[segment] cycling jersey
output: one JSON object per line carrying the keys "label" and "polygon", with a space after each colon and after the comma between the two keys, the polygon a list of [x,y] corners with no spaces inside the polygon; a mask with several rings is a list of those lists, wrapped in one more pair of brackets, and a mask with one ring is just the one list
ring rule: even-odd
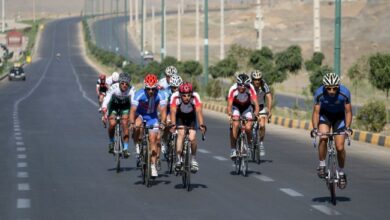
{"label": "cycling jersey", "polygon": [[251,84],[246,87],[246,91],[242,93],[239,92],[237,83],[235,83],[229,90],[228,97],[228,101],[232,101],[233,103],[233,107],[238,108],[241,113],[248,109],[252,107],[251,106],[252,101],[256,101],[257,97],[256,92],[254,88]]}
{"label": "cycling jersey", "polygon": [[108,89],[107,83],[105,82],[103,82],[99,79],[98,78],[97,85],[95,85],[99,88],[99,92],[102,93],[106,93]]}
{"label": "cycling jersey", "polygon": [[332,128],[333,132],[343,131],[345,128],[345,104],[351,104],[351,97],[350,92],[344,85],[340,85],[339,89],[334,97],[329,96],[324,86],[318,88],[314,96],[314,105],[320,105],[320,115],[319,124],[325,124]]}
{"label": "cycling jersey", "polygon": [[196,125],[196,108],[198,108],[202,106],[202,102],[201,102],[199,94],[197,92],[193,92],[192,96],[190,99],[189,103],[185,104],[182,100],[179,92],[174,92],[172,95],[170,104],[171,108],[175,108],[177,109],[176,116],[177,117],[176,124],[177,126],[183,125],[193,127],[197,126]]}
{"label": "cycling jersey", "polygon": [[107,76],[106,83],[108,86],[109,87],[114,84],[118,82],[119,81],[113,81],[112,76],[108,77]]}
{"label": "cycling jersey", "polygon": [[136,116],[142,116],[143,119],[147,121],[147,126],[152,125],[158,125],[158,112],[157,110],[158,106],[162,107],[166,107],[167,103],[166,97],[164,96],[163,92],[159,91],[155,92],[154,96],[150,97],[149,98],[145,89],[139,89],[135,94],[133,99],[132,100],[132,107],[136,107],[137,108],[136,112]]}
{"label": "cycling jersey", "polygon": [[266,82],[262,79],[261,78],[262,84],[261,82],[262,87],[261,85],[257,90],[255,87],[255,89],[257,96],[258,103],[260,106],[264,106],[265,104],[265,96],[270,93],[270,91],[269,87]]}
{"label": "cycling jersey", "polygon": [[169,87],[169,83],[167,81],[166,77],[162,78],[161,78],[158,83],[158,86],[160,90],[167,90]]}
{"label": "cycling jersey", "polygon": [[106,95],[102,104],[102,108],[107,108],[109,105],[109,115],[112,113],[119,113],[118,111],[122,112],[124,114],[128,113],[128,111],[130,107],[131,100],[135,93],[135,91],[134,87],[130,86],[129,87],[126,91],[122,92],[118,83],[117,83],[113,85],[112,85],[108,91]]}
{"label": "cycling jersey", "polygon": [[351,97],[350,92],[345,86],[341,85],[340,85],[339,89],[334,97],[329,96],[324,86],[319,87],[316,91],[314,97],[314,104],[316,105],[320,105],[321,107],[321,111],[326,112],[334,113],[343,112],[345,111],[345,104],[347,104],[351,103]]}

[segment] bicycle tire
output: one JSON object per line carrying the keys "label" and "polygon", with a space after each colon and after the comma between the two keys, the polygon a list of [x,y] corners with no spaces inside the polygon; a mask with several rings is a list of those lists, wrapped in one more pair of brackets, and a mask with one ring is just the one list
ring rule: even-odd
{"label": "bicycle tire", "polygon": [[188,145],[189,141],[185,139],[184,141],[183,150],[184,158],[183,165],[182,176],[182,180],[183,188],[185,188],[189,189],[190,185],[190,171],[189,150]]}
{"label": "bicycle tire", "polygon": [[335,205],[336,205],[336,183],[333,181],[328,184],[330,185],[328,185],[331,197],[330,198],[332,204]]}
{"label": "bicycle tire", "polygon": [[175,136],[171,138],[170,139],[168,146],[168,156],[167,160],[168,166],[168,170],[169,174],[172,174],[173,172],[173,167],[175,160],[176,142],[176,138]]}
{"label": "bicycle tire", "polygon": [[242,172],[243,176],[245,176],[246,178],[248,171],[248,160],[249,156],[247,155],[249,150],[248,149],[247,138],[245,134],[244,133],[244,137],[242,139],[242,143],[241,143],[242,148],[241,148],[243,152],[246,151],[246,156],[243,156],[241,161],[242,165],[241,164],[242,168]]}
{"label": "bicycle tire", "polygon": [[122,140],[121,135],[120,129],[120,125],[118,123],[115,128],[115,140],[114,149],[116,165],[116,173],[119,173],[120,171],[120,156]]}
{"label": "bicycle tire", "polygon": [[145,153],[146,157],[145,159],[146,165],[146,179],[145,183],[146,181],[146,186],[149,187],[151,186],[151,161],[149,145],[149,140],[146,140],[147,145],[146,145],[145,149],[146,151],[146,155]]}
{"label": "bicycle tire", "polygon": [[[327,184],[330,194],[330,200],[333,205],[336,205],[336,180],[337,182],[336,158],[335,151],[333,150],[329,153],[328,158],[328,167]],[[333,141],[329,141],[328,143],[329,145],[333,145]]]}

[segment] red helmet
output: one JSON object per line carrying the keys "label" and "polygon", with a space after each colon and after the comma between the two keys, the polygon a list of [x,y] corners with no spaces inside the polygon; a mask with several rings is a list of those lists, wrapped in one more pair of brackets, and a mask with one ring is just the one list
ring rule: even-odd
{"label": "red helmet", "polygon": [[144,79],[144,84],[145,88],[156,88],[158,84],[158,79],[156,75],[154,74],[147,74],[145,78]]}
{"label": "red helmet", "polygon": [[186,82],[182,84],[181,84],[179,88],[179,92],[182,93],[192,93],[193,91],[193,87],[191,83],[190,82]]}
{"label": "red helmet", "polygon": [[106,79],[106,75],[104,74],[100,74],[99,77],[100,80],[105,80]]}

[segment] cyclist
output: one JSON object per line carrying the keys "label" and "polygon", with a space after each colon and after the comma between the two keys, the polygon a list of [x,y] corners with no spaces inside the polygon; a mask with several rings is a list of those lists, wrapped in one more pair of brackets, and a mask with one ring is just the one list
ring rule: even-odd
{"label": "cyclist", "polygon": [[123,151],[124,157],[127,158],[131,155],[128,150],[129,134],[129,128],[128,123],[131,100],[135,93],[134,87],[130,85],[131,80],[130,75],[125,73],[121,73],[119,78],[119,82],[111,86],[107,93],[102,105],[103,119],[104,123],[107,123],[107,116],[109,120],[108,134],[109,136],[109,153],[113,153],[114,145],[114,137],[116,122],[116,116],[119,115],[121,116],[121,122],[123,130],[123,138],[124,142]]}
{"label": "cyclist", "polygon": [[[154,126],[154,128],[150,130],[149,137],[151,153],[151,175],[156,178],[158,174],[156,167],[157,158],[159,154],[160,142],[159,128],[164,128],[166,121],[166,99],[163,93],[157,89],[158,83],[158,79],[156,75],[152,74],[147,74],[144,80],[144,89],[138,90],[133,98],[130,113],[130,128],[134,131],[133,134],[134,143],[138,144],[141,139],[142,129],[139,127],[142,126],[144,119],[146,122],[146,126]],[[161,119],[160,126],[159,121],[158,112],[160,113]],[[139,153],[139,149],[136,148],[137,154]],[[134,130],[134,126],[136,127]]]}
{"label": "cyclist", "polygon": [[113,72],[111,76],[107,78],[106,82],[108,86],[109,87],[114,84],[118,82],[119,78],[119,76],[120,76],[118,72]]}
{"label": "cyclist", "polygon": [[[170,79],[169,86],[167,90],[166,96],[167,102],[167,123],[169,124],[171,123],[170,118],[170,106],[169,104],[173,93],[177,91],[178,91],[179,87],[183,82],[182,78],[178,75],[172,75]],[[166,147],[167,139],[169,136],[169,132],[170,134],[169,128],[165,128],[162,136],[161,149],[162,153],[165,154],[166,152]]]}
{"label": "cyclist", "polygon": [[[340,77],[334,73],[328,73],[323,78],[323,85],[316,90],[314,97],[314,105],[312,119],[313,130],[311,132],[312,138],[317,132],[322,133],[328,133],[332,127],[333,132],[342,132],[344,131],[349,135],[353,134],[350,128],[352,120],[352,114],[351,97],[350,92],[344,85],[340,84]],[[338,171],[340,179],[339,186],[342,189],[346,188],[347,180],[344,170],[346,154],[344,147],[345,135],[336,135],[334,138],[334,142],[337,150],[338,166],[339,166]],[[323,179],[326,175],[326,163],[325,163],[327,148],[327,137],[321,135],[318,148],[319,150],[319,165],[317,169],[318,176]]]}
{"label": "cyclist", "polygon": [[178,72],[176,67],[172,66],[167,66],[165,70],[165,77],[159,80],[158,89],[163,90],[166,92],[168,90],[169,86],[170,79],[173,75],[177,75]]}
{"label": "cyclist", "polygon": [[101,112],[101,109],[102,103],[108,89],[108,87],[106,81],[106,75],[104,74],[100,74],[96,85],[96,92],[98,97],[99,105],[99,112]]}
{"label": "cyclist", "polygon": [[[265,150],[263,142],[264,141],[265,133],[265,125],[268,120],[272,115],[271,108],[272,110],[272,95],[270,90],[267,84],[262,77],[262,73],[258,70],[255,70],[251,72],[251,76],[252,84],[256,90],[259,107],[259,123],[260,127],[259,131],[260,143],[260,156],[265,156]],[[267,99],[267,107],[265,107],[265,99]]]}
{"label": "cyclist", "polygon": [[[242,116],[249,120],[245,125],[245,129],[249,142],[251,139],[252,120],[258,116],[259,110],[259,104],[258,104],[256,92],[254,88],[248,75],[244,73],[237,73],[236,79],[236,83],[229,89],[228,98],[227,112],[230,119],[238,119]],[[232,123],[232,129],[230,129],[231,151],[230,157],[234,160],[237,155],[236,148],[236,143],[238,134],[239,122],[234,120]]]}
{"label": "cyclist", "polygon": [[[193,91],[193,87],[191,83],[187,82],[181,84],[178,92],[175,92],[172,96],[170,104],[171,112],[170,116],[171,118],[171,122],[173,126],[171,130],[172,132],[176,126],[185,126],[192,127],[189,131],[189,137],[191,144],[191,172],[197,172],[199,168],[198,163],[196,159],[197,145],[196,138],[196,133],[197,121],[203,134],[206,130],[206,127],[204,123],[204,119],[202,109],[202,103],[200,97],[198,93]],[[176,151],[177,153],[177,161],[175,167],[177,171],[181,169],[182,161],[181,155],[183,146],[184,136],[184,129],[179,129],[178,131]]]}

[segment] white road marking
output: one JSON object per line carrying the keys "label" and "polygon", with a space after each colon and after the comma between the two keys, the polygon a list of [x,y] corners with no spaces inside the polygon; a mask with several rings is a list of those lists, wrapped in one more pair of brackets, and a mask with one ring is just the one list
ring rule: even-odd
{"label": "white road marking", "polygon": [[226,161],[229,160],[224,157],[220,156],[219,156],[215,156],[212,158],[214,158],[221,161]]}
{"label": "white road marking", "polygon": [[288,188],[280,188],[281,191],[289,195],[289,196],[296,197],[300,197],[304,195],[292,189]]}
{"label": "white road marking", "polygon": [[24,145],[24,142],[16,142],[16,145],[20,145],[18,146]]}
{"label": "white road marking", "polygon": [[18,178],[28,178],[29,176],[28,172],[18,172],[17,175]]}
{"label": "white road marking", "polygon": [[207,154],[211,153],[211,152],[204,149],[197,149],[198,152]]}
{"label": "white road marking", "polygon": [[255,175],[254,177],[264,182],[274,182],[275,180],[267,176],[261,175]]}
{"label": "white road marking", "polygon": [[19,159],[26,159],[27,157],[27,155],[23,154],[18,154],[17,157]]}
{"label": "white road marking", "polygon": [[22,198],[18,199],[17,200],[17,207],[18,209],[29,208],[31,207],[31,203],[30,199]]}
{"label": "white road marking", "polygon": [[21,127],[17,124],[14,124],[14,128],[19,128]]}
{"label": "white road marking", "polygon": [[29,191],[30,189],[30,185],[27,183],[19,183],[18,186],[18,190],[21,191]]}
{"label": "white road marking", "polygon": [[19,128],[14,128],[15,133],[16,132],[21,131],[21,129]]}
{"label": "white road marking", "polygon": [[18,168],[23,168],[28,166],[26,162],[18,162],[17,165]]}
{"label": "white road marking", "polygon": [[312,207],[325,214],[330,215],[341,215],[341,213],[328,207],[324,205],[312,205]]}
{"label": "white road marking", "polygon": [[17,136],[21,136],[21,132],[15,132],[14,135]]}
{"label": "white road marking", "polygon": [[23,138],[18,136],[15,136],[15,140],[19,141],[23,140]]}
{"label": "white road marking", "polygon": [[17,151],[25,151],[27,149],[24,147],[17,147]]}

